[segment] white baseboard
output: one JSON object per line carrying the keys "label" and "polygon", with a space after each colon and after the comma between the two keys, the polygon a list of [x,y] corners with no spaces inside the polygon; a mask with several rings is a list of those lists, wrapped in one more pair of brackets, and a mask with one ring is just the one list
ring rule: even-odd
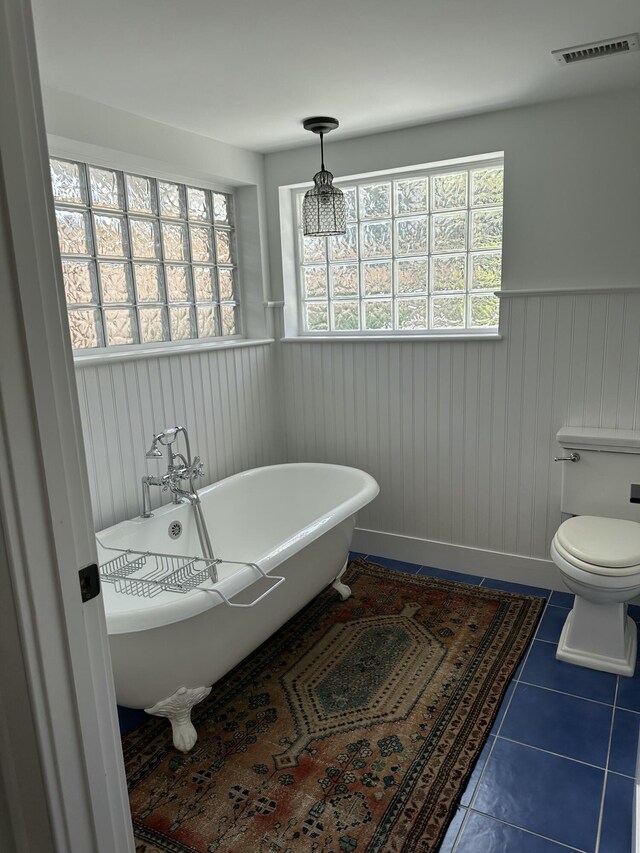
{"label": "white baseboard", "polygon": [[566,591],[557,569],[551,560],[516,555],[384,532],[355,528],[351,549],[365,554],[373,555],[501,580],[531,585],[555,590]]}

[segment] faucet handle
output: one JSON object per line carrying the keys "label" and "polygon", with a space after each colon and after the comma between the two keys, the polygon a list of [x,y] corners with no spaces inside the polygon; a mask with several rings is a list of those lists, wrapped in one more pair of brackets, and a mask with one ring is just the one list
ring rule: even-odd
{"label": "faucet handle", "polygon": [[204,476],[204,466],[199,456],[196,456],[193,461],[191,468],[192,476],[200,478],[200,477]]}

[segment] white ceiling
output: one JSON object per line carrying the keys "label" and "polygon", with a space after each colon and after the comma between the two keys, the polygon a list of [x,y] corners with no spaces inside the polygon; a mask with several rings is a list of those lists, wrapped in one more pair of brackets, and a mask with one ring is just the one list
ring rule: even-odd
{"label": "white ceiling", "polygon": [[257,151],[266,151],[314,141],[301,127],[302,118],[318,114],[337,116],[342,125],[335,135],[348,136],[494,109],[640,85],[640,52],[583,62],[560,68],[549,54],[553,49],[640,31],[640,0],[315,0],[37,0],[33,1],[42,83],[174,126]]}

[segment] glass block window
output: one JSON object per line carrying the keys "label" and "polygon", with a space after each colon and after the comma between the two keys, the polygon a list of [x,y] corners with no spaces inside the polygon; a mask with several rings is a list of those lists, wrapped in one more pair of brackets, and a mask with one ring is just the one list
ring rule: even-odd
{"label": "glass block window", "polygon": [[60,159],[51,159],[50,167],[72,345],[76,349],[236,336],[240,333],[235,243],[231,194]]}
{"label": "glass block window", "polygon": [[346,197],[347,229],[345,236],[303,237],[301,212],[304,189],[296,197],[301,325],[302,334],[371,335],[482,331],[498,327],[499,300],[492,292],[501,288],[503,193],[503,160],[482,161],[415,172],[339,183]]}

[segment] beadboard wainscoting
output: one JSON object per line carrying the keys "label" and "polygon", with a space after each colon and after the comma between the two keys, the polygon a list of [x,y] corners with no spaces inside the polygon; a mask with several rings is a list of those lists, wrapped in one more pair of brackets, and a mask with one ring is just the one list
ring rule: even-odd
{"label": "beadboard wainscoting", "polygon": [[[144,459],[154,433],[172,425],[184,425],[188,428],[192,452],[200,456],[205,466],[205,476],[200,482],[204,485],[242,470],[282,461],[279,415],[272,391],[276,384],[273,344],[232,349],[212,350],[93,366],[77,366],[76,373],[96,531],[141,513],[141,478],[148,473],[156,474],[167,462]],[[167,495],[151,488],[152,507],[168,501]]]}
{"label": "beadboard wainscoting", "polygon": [[428,342],[289,342],[282,344],[285,450],[287,460],[334,462],[364,468],[380,482],[380,496],[358,516],[358,529],[407,537],[400,559],[417,558],[415,541],[443,543],[528,558],[530,567],[548,558],[549,542],[560,521],[560,465],[551,461],[560,449],[554,438],[561,425],[640,428],[640,286],[638,292],[566,293],[518,296],[501,300],[501,340]]}

